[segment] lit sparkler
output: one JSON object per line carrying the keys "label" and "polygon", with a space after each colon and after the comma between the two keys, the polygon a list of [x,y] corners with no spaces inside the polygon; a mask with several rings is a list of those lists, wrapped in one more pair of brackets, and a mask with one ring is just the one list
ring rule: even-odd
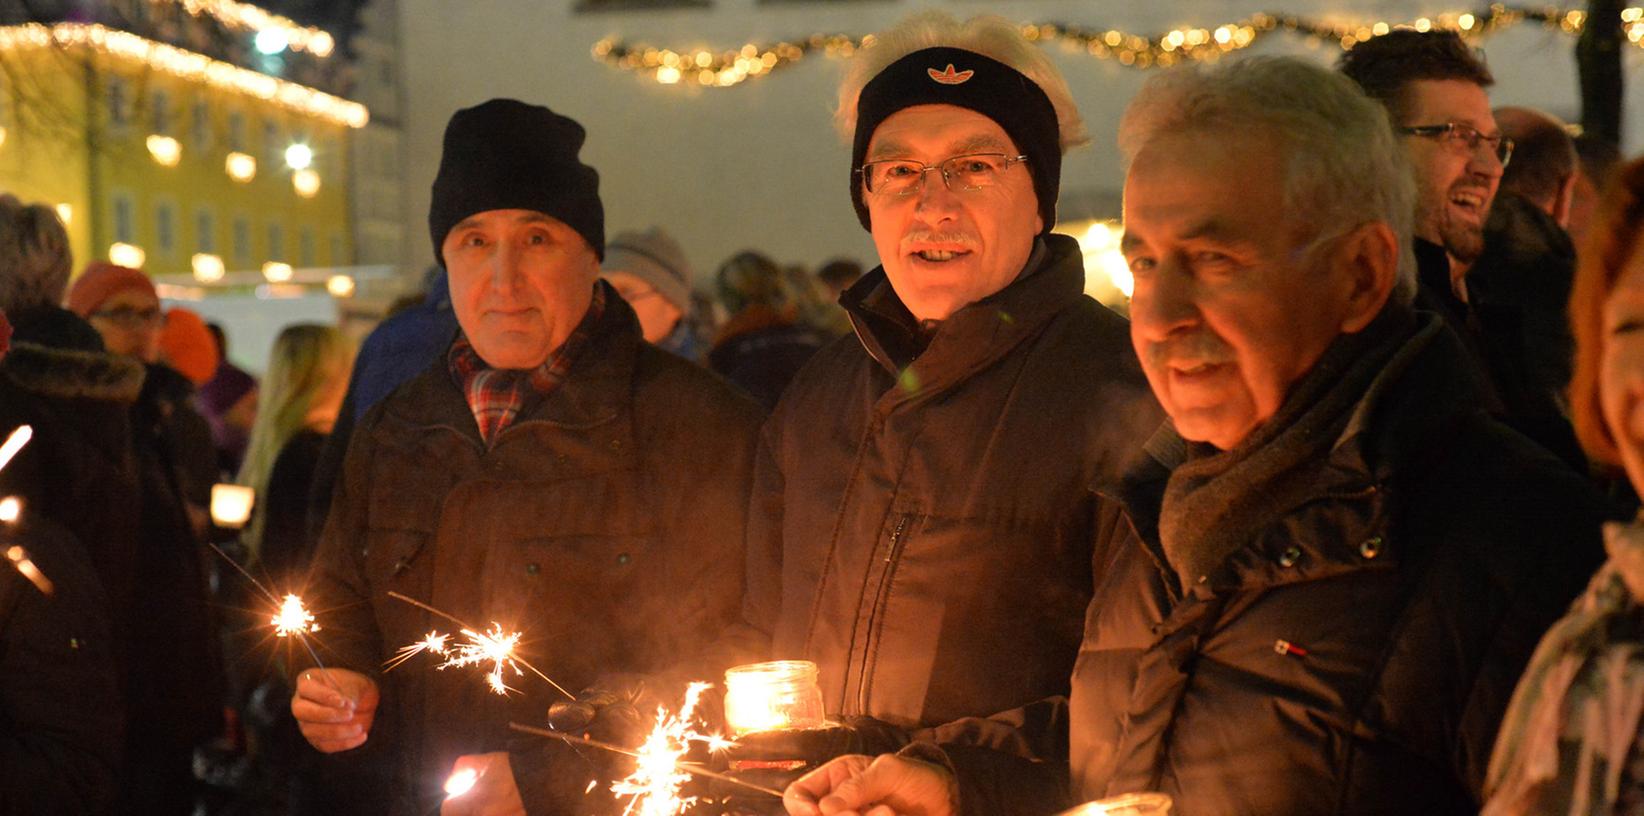
{"label": "lit sparkler", "polygon": [[388,596],[412,605],[451,621],[460,627],[460,634],[467,642],[449,643],[447,636],[432,631],[422,640],[400,648],[394,657],[384,663],[391,670],[422,651],[431,652],[446,658],[436,669],[489,665],[487,683],[493,692],[503,696],[513,690],[503,681],[507,672],[511,671],[517,676],[523,676],[522,665],[569,699],[576,700],[574,696],[518,654],[517,649],[522,633],[505,631],[496,622],[484,633],[443,611],[394,591],[388,591]]}
{"label": "lit sparkler", "polygon": [[696,797],[682,796],[681,789],[691,776],[679,766],[694,741],[706,741],[707,737],[696,732],[694,710],[702,695],[712,684],[694,681],[687,688],[683,705],[677,715],[671,715],[659,707],[657,725],[638,749],[636,768],[629,776],[613,783],[611,789],[617,796],[633,796],[624,812],[625,816],[671,816],[682,813],[696,802]]}
{"label": "lit sparkler", "polygon": [[458,798],[469,792],[474,787],[478,780],[479,774],[474,768],[464,768],[454,772],[445,783],[444,788],[447,800]]}
{"label": "lit sparkler", "polygon": [[0,443],[0,469],[4,468],[10,461],[32,438],[32,428],[28,425],[21,425],[10,433],[4,443]]}
{"label": "lit sparkler", "polygon": [[[49,595],[54,592],[54,585],[34,563],[22,545],[12,545],[5,550],[6,558],[18,572],[44,594]],[[0,471],[4,468],[32,438],[32,426],[20,425],[9,434],[4,442],[0,444]],[[0,523],[15,524],[21,516],[22,504],[17,497],[6,497],[0,500]]]}
{"label": "lit sparkler", "polygon": [[287,594],[284,599],[277,613],[273,615],[270,622],[275,628],[275,634],[279,637],[286,637],[293,634],[300,635],[321,630],[315,618],[305,607],[301,598],[294,594]]}

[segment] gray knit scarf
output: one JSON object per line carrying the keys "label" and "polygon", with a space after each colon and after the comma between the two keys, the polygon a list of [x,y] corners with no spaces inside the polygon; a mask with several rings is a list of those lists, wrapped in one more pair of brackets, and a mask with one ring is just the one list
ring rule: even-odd
{"label": "gray knit scarf", "polygon": [[1354,412],[1386,364],[1412,336],[1416,322],[1412,310],[1391,305],[1361,332],[1338,336],[1308,373],[1295,383],[1277,413],[1232,450],[1220,451],[1206,444],[1191,444],[1187,460],[1173,471],[1165,487],[1159,530],[1162,549],[1185,589],[1213,573],[1229,556],[1250,543],[1255,536],[1315,493],[1314,469],[1306,464],[1323,460],[1344,432]]}

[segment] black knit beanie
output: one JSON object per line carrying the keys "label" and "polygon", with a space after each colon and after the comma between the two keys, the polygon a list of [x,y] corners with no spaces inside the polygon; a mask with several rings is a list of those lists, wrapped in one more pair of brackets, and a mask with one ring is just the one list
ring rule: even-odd
{"label": "black knit beanie", "polygon": [[951,47],[933,47],[910,53],[885,68],[865,85],[858,98],[852,157],[851,196],[862,226],[871,231],[869,214],[856,170],[862,166],[873,133],[886,118],[901,110],[919,105],[948,104],[972,110],[995,121],[1028,159],[1027,168],[1031,175],[1045,234],[1054,227],[1061,163],[1061,147],[1057,114],[1047,95],[1035,82],[1009,66],[975,52]]}
{"label": "black knit beanie", "polygon": [[454,113],[446,128],[440,166],[432,187],[429,224],[436,260],[443,266],[442,243],[454,225],[477,213],[500,209],[524,209],[545,213],[579,232],[602,261],[604,256],[604,226],[597,171],[579,161],[578,153],[585,140],[585,131],[577,122],[543,107],[508,99],[495,99]]}

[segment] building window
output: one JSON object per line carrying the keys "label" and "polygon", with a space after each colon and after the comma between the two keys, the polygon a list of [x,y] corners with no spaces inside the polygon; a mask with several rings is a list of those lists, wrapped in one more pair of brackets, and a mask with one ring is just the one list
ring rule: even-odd
{"label": "building window", "polygon": [[175,211],[173,205],[167,201],[157,204],[155,212],[156,244],[161,254],[165,256],[170,256],[174,254],[176,246],[175,233]]}
{"label": "building window", "polygon": [[230,151],[241,152],[245,151],[246,132],[244,115],[237,110],[228,115],[228,144]]}
{"label": "building window", "polygon": [[250,265],[251,260],[250,233],[250,223],[243,217],[236,217],[232,224],[232,255],[235,266],[242,269]]}
{"label": "building window", "polygon": [[214,231],[215,227],[214,215],[211,211],[202,209],[196,212],[196,243],[197,251],[201,253],[215,253]]}
{"label": "building window", "polygon": [[264,126],[263,137],[267,160],[271,167],[278,167],[283,158],[283,147],[280,143],[281,137],[278,125],[273,122],[266,122]]}
{"label": "building window", "polygon": [[112,200],[112,217],[115,241],[126,243],[136,243],[136,233],[134,204],[130,196],[123,194],[116,194]]}
{"label": "building window", "polygon": [[316,256],[315,235],[312,227],[301,227],[299,234],[299,267],[310,268],[316,266],[317,262]]}
{"label": "building window", "polygon": [[286,260],[284,225],[272,221],[268,226],[268,256],[270,260],[281,261]]}
{"label": "building window", "polygon": [[161,135],[170,135],[172,127],[172,114],[169,95],[164,91],[156,90],[151,93],[151,104],[153,133]]}
{"label": "building window", "polygon": [[350,265],[348,260],[345,256],[344,243],[340,235],[333,234],[330,238],[330,253],[331,265],[334,267],[341,267]]}
{"label": "building window", "polygon": [[119,127],[127,124],[129,113],[129,104],[128,91],[125,81],[120,78],[116,77],[109,79],[107,86],[107,99],[109,120],[112,126]]}
{"label": "building window", "polygon": [[192,109],[192,138],[197,149],[203,151],[210,148],[212,139],[211,114],[209,104],[205,99],[197,100]]}

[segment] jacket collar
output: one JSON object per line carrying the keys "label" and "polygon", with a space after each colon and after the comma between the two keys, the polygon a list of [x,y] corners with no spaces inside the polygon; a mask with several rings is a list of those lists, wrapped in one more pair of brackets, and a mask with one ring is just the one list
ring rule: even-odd
{"label": "jacket collar", "polygon": [[857,336],[867,353],[895,378],[900,386],[888,393],[882,405],[888,409],[901,402],[930,397],[957,384],[1001,358],[1037,332],[1059,312],[1083,296],[1083,257],[1076,239],[1050,233],[1044,236],[1021,274],[1001,291],[964,307],[942,322],[923,351],[918,353],[913,318],[897,296],[882,266],[875,269],[841,295],[840,304],[847,310]]}
{"label": "jacket collar", "polygon": [[[586,345],[566,376],[565,383],[543,399],[530,401],[511,425],[498,436],[499,443],[515,429],[536,422],[571,428],[588,428],[608,422],[628,407],[631,396],[630,386],[643,339],[636,315],[603,279],[595,285],[607,287],[605,309]],[[446,363],[449,347],[387,404],[385,415],[418,427],[446,427],[469,439],[480,450],[486,449],[462,392],[452,381]]]}
{"label": "jacket collar", "polygon": [[27,342],[15,342],[0,365],[0,373],[22,389],[53,398],[80,398],[127,403],[135,401],[142,389],[145,378],[144,366],[135,360],[99,352],[51,347]]}

